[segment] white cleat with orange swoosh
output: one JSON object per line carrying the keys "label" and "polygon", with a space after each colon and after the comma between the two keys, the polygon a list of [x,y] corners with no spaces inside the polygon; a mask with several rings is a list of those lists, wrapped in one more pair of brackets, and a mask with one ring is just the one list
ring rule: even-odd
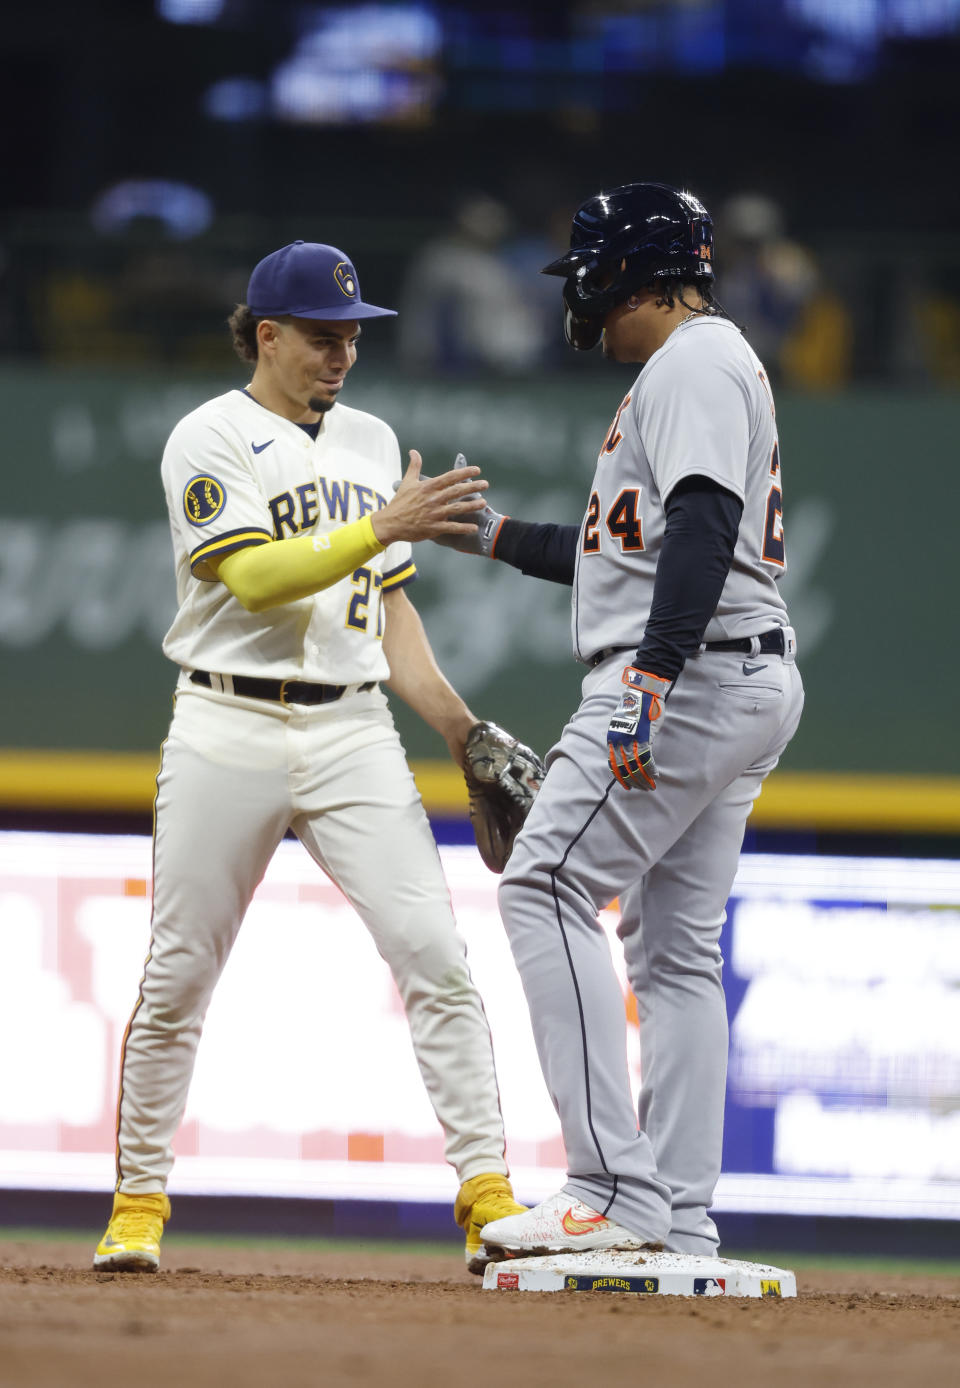
{"label": "white cleat with orange swoosh", "polygon": [[560,1192],[522,1214],[512,1215],[486,1224],[479,1233],[488,1252],[495,1258],[504,1259],[597,1250],[660,1250],[663,1245],[645,1240],[582,1202]]}

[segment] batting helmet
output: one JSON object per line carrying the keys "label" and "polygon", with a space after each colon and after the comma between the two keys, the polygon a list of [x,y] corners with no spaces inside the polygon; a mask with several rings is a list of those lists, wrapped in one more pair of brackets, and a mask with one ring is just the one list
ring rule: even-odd
{"label": "batting helmet", "polygon": [[712,254],[713,240],[712,221],[706,209],[693,195],[662,183],[643,182],[624,185],[586,200],[573,218],[569,251],[543,268],[542,273],[564,277],[564,324],[567,341],[578,350],[589,350],[599,342],[606,314],[636,290],[660,279],[681,277],[706,284],[713,282]]}

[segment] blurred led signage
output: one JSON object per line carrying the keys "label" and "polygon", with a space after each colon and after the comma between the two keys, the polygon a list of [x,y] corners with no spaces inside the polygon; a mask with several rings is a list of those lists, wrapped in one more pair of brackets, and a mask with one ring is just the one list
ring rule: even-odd
{"label": "blurred led signage", "polygon": [[[717,1210],[960,1218],[960,862],[744,854],[722,938],[731,1033],[724,1174],[717,1193]],[[357,916],[298,845],[286,840],[267,869],[209,1011],[184,1124],[178,1135],[171,1191],[445,1200],[456,1186],[412,1053],[405,1018],[393,981]],[[0,837],[0,1049],[0,1184],[10,1188],[111,1189],[117,1057],[149,943],[151,844],[143,837],[2,833]],[[496,910],[495,882],[472,846],[441,848],[454,905],[493,1032],[511,1166],[520,1195],[536,1199],[558,1187],[565,1163],[558,1125],[540,1074],[523,997]],[[636,1082],[642,1070],[642,1039],[624,977],[612,908],[602,915],[623,989],[629,1063]]]}

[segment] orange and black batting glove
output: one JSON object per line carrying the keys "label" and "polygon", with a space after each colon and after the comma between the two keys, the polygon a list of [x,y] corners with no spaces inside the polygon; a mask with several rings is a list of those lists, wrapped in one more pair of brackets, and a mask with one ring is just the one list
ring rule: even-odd
{"label": "orange and black batting glove", "polygon": [[654,731],[663,713],[663,706],[671,681],[630,665],[623,670],[622,681],[626,687],[614,712],[607,731],[608,757],[612,774],[624,788],[639,787],[646,790],[655,790],[658,771],[651,746]]}

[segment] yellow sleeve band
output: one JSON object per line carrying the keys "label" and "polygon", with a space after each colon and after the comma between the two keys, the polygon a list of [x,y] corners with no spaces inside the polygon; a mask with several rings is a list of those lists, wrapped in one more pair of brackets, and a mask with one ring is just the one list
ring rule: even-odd
{"label": "yellow sleeve band", "polygon": [[367,516],[322,536],[301,536],[243,548],[218,559],[214,556],[207,561],[218,577],[248,611],[259,612],[311,595],[338,582],[385,548],[376,537],[371,516]]}

